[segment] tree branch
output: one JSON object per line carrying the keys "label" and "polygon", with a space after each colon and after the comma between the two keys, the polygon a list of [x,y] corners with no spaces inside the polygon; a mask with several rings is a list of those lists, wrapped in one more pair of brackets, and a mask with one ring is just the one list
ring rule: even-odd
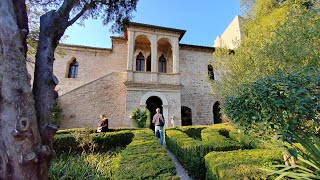
{"label": "tree branch", "polygon": [[79,13],[73,18],[69,21],[68,20],[68,25],[66,26],[70,26],[75,22],[89,9],[89,5],[85,5]]}

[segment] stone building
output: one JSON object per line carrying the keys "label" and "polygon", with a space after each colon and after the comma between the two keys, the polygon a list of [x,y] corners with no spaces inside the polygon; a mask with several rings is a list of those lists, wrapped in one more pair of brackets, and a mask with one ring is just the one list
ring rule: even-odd
{"label": "stone building", "polygon": [[137,23],[130,23],[126,29],[123,37],[111,37],[112,45],[111,49],[71,45],[61,45],[57,48],[64,55],[57,55],[54,64],[54,73],[59,78],[59,83],[56,88],[59,94],[58,102],[63,111],[64,118],[60,128],[87,127],[97,127],[99,114],[105,113],[109,120],[109,127],[132,127],[130,113],[136,108],[144,109],[146,107],[153,113],[156,107],[160,107],[166,120],[166,126],[172,126],[171,121],[172,117],[176,126],[184,125],[211,124],[221,122],[219,111],[219,100],[212,95],[208,79],[217,79],[213,72],[212,67],[209,63],[213,61],[214,47],[208,47],[182,44],[178,43],[183,37],[186,31],[184,30]]}
{"label": "stone building", "polygon": [[221,35],[216,38],[214,42],[214,47],[223,47],[228,48],[233,50],[238,48],[243,37],[243,33],[241,27],[243,23],[243,17],[237,15],[228,26]]}

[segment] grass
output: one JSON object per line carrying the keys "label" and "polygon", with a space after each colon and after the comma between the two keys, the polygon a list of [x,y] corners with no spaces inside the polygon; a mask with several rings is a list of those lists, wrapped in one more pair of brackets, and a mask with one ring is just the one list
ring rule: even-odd
{"label": "grass", "polygon": [[113,179],[114,172],[113,168],[118,156],[117,156],[121,149],[117,149],[115,150],[102,153],[90,154],[83,155],[68,153],[58,155],[53,161],[49,173],[49,178],[53,180],[70,179]]}

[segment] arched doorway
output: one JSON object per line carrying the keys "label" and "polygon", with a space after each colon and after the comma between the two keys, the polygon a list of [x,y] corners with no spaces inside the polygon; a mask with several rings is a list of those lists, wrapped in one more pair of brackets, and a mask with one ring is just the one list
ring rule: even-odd
{"label": "arched doorway", "polygon": [[222,123],[221,115],[220,110],[220,104],[218,101],[214,103],[213,108],[213,116],[214,124]]}
{"label": "arched doorway", "polygon": [[160,111],[163,115],[163,106],[162,108],[163,103],[161,99],[159,97],[155,96],[153,96],[149,97],[146,101],[146,106],[148,110],[149,110],[151,114],[150,119],[151,123],[150,121],[150,125],[149,129],[150,127],[153,131],[154,129],[154,124],[152,123],[152,119],[154,115],[156,112],[156,108],[160,108]]}
{"label": "arched doorway", "polygon": [[181,108],[181,119],[182,117],[181,124],[183,126],[187,126],[192,125],[192,111],[189,107],[183,106]]}

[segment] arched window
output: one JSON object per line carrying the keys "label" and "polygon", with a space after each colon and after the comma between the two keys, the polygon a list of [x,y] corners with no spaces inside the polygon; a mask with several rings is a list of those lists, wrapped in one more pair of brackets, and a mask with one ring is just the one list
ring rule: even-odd
{"label": "arched window", "polygon": [[140,52],[137,57],[136,60],[136,70],[139,71],[144,71],[144,67],[145,61],[143,54]]}
{"label": "arched window", "polygon": [[159,72],[167,73],[166,72],[166,59],[163,54],[162,54],[159,59]]}
{"label": "arched window", "polygon": [[146,64],[147,68],[147,71],[150,72],[151,72],[151,56],[150,54],[147,58],[147,66]]}
{"label": "arched window", "polygon": [[214,80],[214,73],[212,65],[209,64],[208,67],[208,76],[210,80]]}
{"label": "arched window", "polygon": [[78,63],[75,58],[70,64],[69,66],[68,77],[69,78],[77,78],[78,72]]}

